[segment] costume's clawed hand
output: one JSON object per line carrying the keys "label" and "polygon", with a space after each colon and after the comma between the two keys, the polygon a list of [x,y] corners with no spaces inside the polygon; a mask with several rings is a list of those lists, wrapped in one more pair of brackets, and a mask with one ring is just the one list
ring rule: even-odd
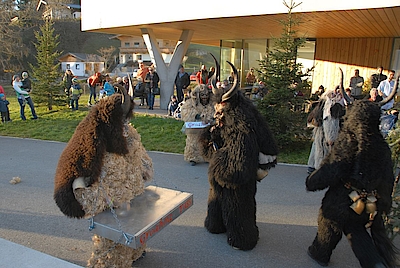
{"label": "costume's clawed hand", "polygon": [[308,175],[306,179],[306,190],[309,191],[315,191],[317,190],[312,183],[312,177],[315,172],[314,170],[314,172]]}
{"label": "costume's clawed hand", "polygon": [[318,169],[314,171],[309,175],[307,176],[306,181],[306,190],[309,191],[317,191],[322,190],[330,186],[329,181],[330,178],[325,175],[327,174],[320,170],[322,169]]}

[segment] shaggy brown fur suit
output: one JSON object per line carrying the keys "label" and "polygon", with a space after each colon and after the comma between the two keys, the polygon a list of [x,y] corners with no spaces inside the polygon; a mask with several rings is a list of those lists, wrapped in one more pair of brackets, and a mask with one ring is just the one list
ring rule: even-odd
{"label": "shaggy brown fur suit", "polygon": [[[119,94],[115,95],[102,99],[98,104],[92,107],[88,115],[78,126],[74,134],[61,155],[56,172],[54,198],[61,211],[67,216],[79,218],[93,216],[104,211],[111,206],[116,207],[120,205],[129,203],[131,199],[144,192],[144,182],[152,178],[153,174],[152,162],[140,140],[140,136],[134,128],[127,123],[132,115],[133,104],[131,100],[129,111],[126,115],[121,107],[123,96]],[[145,244],[136,250],[94,234],[93,239],[94,244],[92,255],[88,263],[88,267],[128,267],[144,253]],[[83,179],[85,186],[73,189],[73,183],[79,177]]]}

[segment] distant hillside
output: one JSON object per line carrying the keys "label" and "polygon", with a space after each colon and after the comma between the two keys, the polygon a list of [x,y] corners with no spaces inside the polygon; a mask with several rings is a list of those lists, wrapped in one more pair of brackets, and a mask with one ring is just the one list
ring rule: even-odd
{"label": "distant hillside", "polygon": [[97,50],[103,47],[108,47],[113,46],[119,48],[120,44],[120,40],[110,39],[113,35],[97,33],[87,32],[82,32],[81,29],[80,21],[56,21],[54,27],[55,29],[55,33],[60,35],[58,50],[64,53],[70,52],[83,53],[94,54],[98,54]]}
{"label": "distant hillside", "polygon": [[188,72],[192,72],[197,71],[200,69],[201,65],[205,65],[208,70],[210,66],[215,66],[215,62],[210,54],[211,53],[217,57],[218,59],[220,52],[220,48],[218,47],[201,45],[197,44],[191,44],[188,49],[186,56],[188,57],[184,65],[185,65],[185,70]]}
{"label": "distant hillside", "polygon": [[[80,21],[73,21],[70,20],[66,21],[56,21],[54,26],[55,30],[55,33],[60,35],[58,50],[64,53],[70,52],[94,54],[98,54],[97,50],[103,47],[108,47],[113,46],[119,49],[120,45],[120,41],[116,39],[109,39],[114,35],[88,32],[82,32],[81,30]],[[215,64],[210,54],[211,52],[218,57],[220,48],[218,47],[207,46],[195,44],[191,44],[188,49],[186,56],[188,57],[185,63],[185,66],[188,72],[198,71],[203,63],[208,67],[216,65]],[[116,54],[120,51],[117,49]]]}

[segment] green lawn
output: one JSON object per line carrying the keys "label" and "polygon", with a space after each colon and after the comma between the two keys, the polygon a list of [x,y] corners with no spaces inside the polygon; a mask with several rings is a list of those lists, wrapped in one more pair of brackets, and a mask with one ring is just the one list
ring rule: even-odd
{"label": "green lawn", "polygon": [[[56,106],[50,111],[45,107],[36,106],[36,111],[40,120],[30,120],[31,115],[29,106],[25,107],[25,114],[28,120],[22,121],[19,117],[19,105],[15,96],[10,87],[5,88],[9,102],[10,116],[13,121],[9,123],[0,124],[0,136],[8,136],[46,140],[51,140],[63,142],[68,142],[78,124],[88,113],[88,109],[85,105],[88,99],[88,95],[83,95],[80,101],[80,110],[72,112],[67,106]],[[131,122],[140,134],[146,150],[167,152],[184,154],[185,140],[186,136],[180,131],[184,122],[162,116],[135,114]],[[295,151],[288,149],[281,152],[277,160],[282,163],[305,164],[308,158],[309,148],[307,145],[305,148]]]}

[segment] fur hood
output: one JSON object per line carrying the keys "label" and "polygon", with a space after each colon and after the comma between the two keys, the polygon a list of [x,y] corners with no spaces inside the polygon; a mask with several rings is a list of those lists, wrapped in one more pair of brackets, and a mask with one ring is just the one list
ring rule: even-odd
{"label": "fur hood", "polygon": [[88,187],[98,180],[103,163],[103,159],[105,152],[115,153],[121,155],[128,153],[127,143],[126,139],[123,135],[124,123],[132,116],[133,102],[130,98],[130,107],[128,113],[124,114],[122,104],[124,97],[120,94],[115,94],[100,100],[98,104],[91,108],[90,112],[80,123],[76,128],[75,132],[66,146],[60,157],[56,171],[55,180],[54,198],[56,203],[62,212],[67,216],[79,218],[83,217],[85,213],[81,205],[76,199],[73,193],[72,186],[73,181],[79,177],[87,178],[86,183]]}

